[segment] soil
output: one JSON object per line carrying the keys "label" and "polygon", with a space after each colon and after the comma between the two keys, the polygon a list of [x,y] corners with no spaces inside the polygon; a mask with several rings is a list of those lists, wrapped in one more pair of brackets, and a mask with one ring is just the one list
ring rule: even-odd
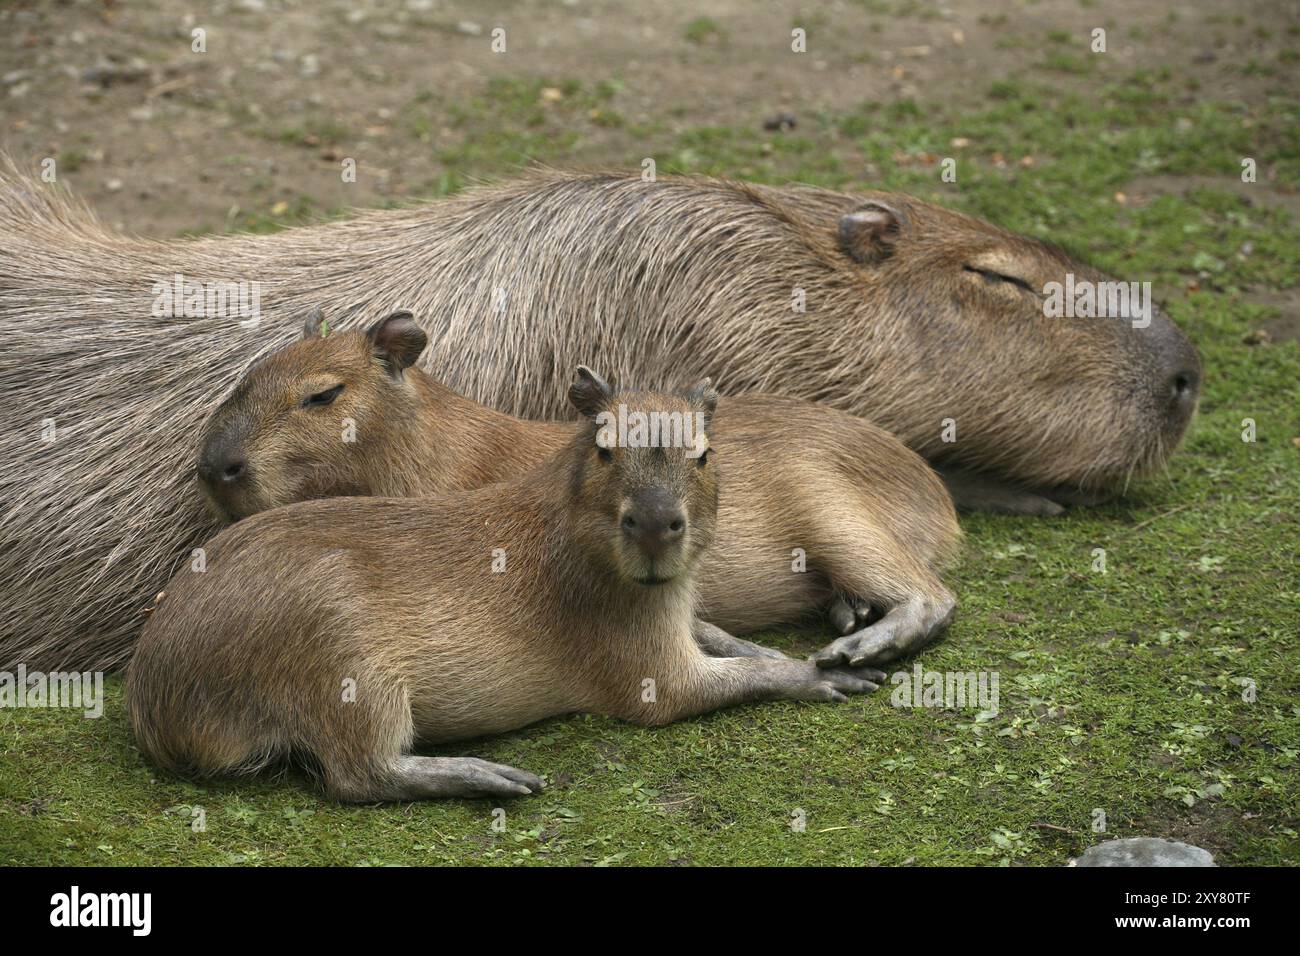
{"label": "soil", "polygon": [[[677,2],[462,2],[458,0],[221,0],[204,6],[175,0],[19,2],[0,8],[0,122],[5,152],[34,171],[44,157],[58,158],[60,179],[89,200],[109,223],[146,236],[228,228],[252,210],[273,217],[305,195],[320,209],[374,205],[433,192],[445,169],[440,154],[466,137],[465,123],[438,122],[458,104],[481,102],[493,77],[540,78],[552,83],[614,81],[608,106],[623,122],[584,129],[575,160],[583,165],[626,164],[679,131],[717,123],[762,131],[764,122],[789,113],[804,129],[818,114],[900,99],[977,106],[992,83],[1050,51],[1052,34],[1087,38],[1098,25],[1107,30],[1106,66],[1081,75],[1053,72],[1048,81],[1088,88],[1141,67],[1194,74],[1205,97],[1250,99],[1270,82],[1239,67],[1251,58],[1272,62],[1291,40],[1295,17],[1265,0],[1224,5],[1212,0],[1173,4],[1128,0],[996,0],[961,5],[905,0],[809,3]],[[411,124],[410,109],[422,99],[438,104],[431,124]],[[341,181],[340,158],[359,163],[356,183]],[[791,52],[793,28],[807,33],[807,53]],[[206,52],[192,52],[194,29],[205,30]],[[505,29],[505,52],[493,52],[493,30]],[[482,169],[473,174],[494,177],[510,170]]]}

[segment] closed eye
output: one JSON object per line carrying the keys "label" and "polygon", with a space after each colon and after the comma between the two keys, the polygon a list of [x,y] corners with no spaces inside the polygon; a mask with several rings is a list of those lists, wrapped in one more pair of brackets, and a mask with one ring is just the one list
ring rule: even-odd
{"label": "closed eye", "polygon": [[333,387],[314,394],[303,400],[302,407],[320,407],[330,405],[344,389],[344,384],[340,384]]}
{"label": "closed eye", "polygon": [[989,281],[1008,283],[1033,294],[1037,296],[1041,293],[1023,279],[970,265],[964,265],[963,270],[979,275]]}

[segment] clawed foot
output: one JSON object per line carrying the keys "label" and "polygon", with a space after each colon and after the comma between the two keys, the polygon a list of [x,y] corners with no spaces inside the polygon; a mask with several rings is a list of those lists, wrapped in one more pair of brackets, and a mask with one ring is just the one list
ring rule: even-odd
{"label": "clawed foot", "polygon": [[544,786],[544,782],[534,774],[510,766],[470,757],[454,758],[455,763],[447,768],[454,781],[449,781],[449,788],[455,796],[468,797],[501,796],[524,796],[539,792]]}
{"label": "clawed foot", "polygon": [[449,798],[503,797],[528,795],[540,791],[544,786],[543,780],[533,774],[509,766],[471,757],[437,757],[418,755],[406,755],[397,759],[388,767],[362,782],[334,776],[328,786],[332,795],[347,802],[396,801]]}
{"label": "clawed foot", "polygon": [[915,651],[933,639],[950,623],[956,603],[950,596],[936,599],[917,597],[893,608],[876,623],[839,638],[810,658],[817,666],[828,668],[847,666],[853,667],[884,664]]}
{"label": "clawed foot", "polygon": [[885,680],[887,676],[884,672],[869,668],[847,668],[829,667],[818,669],[805,688],[805,693],[800,695],[801,699],[829,702],[845,702],[850,694],[864,694],[876,691]]}

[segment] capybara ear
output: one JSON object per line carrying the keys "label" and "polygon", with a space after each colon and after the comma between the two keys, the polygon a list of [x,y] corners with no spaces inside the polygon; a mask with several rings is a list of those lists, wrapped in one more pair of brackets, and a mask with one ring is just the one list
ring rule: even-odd
{"label": "capybara ear", "polygon": [[387,365],[390,373],[395,378],[401,378],[404,370],[414,364],[427,345],[427,334],[415,323],[412,313],[405,311],[398,311],[379,320],[367,329],[366,335],[372,346],[375,355]]}
{"label": "capybara ear", "polygon": [[717,405],[719,394],[712,386],[710,378],[704,378],[689,390],[685,397],[704,413],[705,427],[709,427]]}
{"label": "capybara ear", "polygon": [[839,241],[845,252],[857,262],[866,263],[878,261],[888,257],[892,253],[901,233],[902,226],[906,224],[906,218],[896,210],[882,203],[872,201],[853,211],[842,216],[839,222]]}
{"label": "capybara ear", "polygon": [[593,418],[607,407],[612,394],[612,389],[608,383],[586,366],[581,365],[577,367],[576,377],[569,389],[568,396],[571,403],[582,415]]}
{"label": "capybara ear", "polygon": [[303,339],[309,339],[319,337],[325,337],[328,331],[327,324],[321,308],[317,307],[311,311],[305,322],[303,329]]}

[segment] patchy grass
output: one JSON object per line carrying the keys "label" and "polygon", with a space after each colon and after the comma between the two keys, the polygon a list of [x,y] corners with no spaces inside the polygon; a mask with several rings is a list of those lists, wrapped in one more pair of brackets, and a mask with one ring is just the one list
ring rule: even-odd
{"label": "patchy grass", "polygon": [[701,16],[688,23],[683,32],[684,38],[689,42],[700,45],[725,41],[726,34],[721,25],[715,20],[706,16]]}
{"label": "patchy grass", "polygon": [[[132,747],[116,680],[100,721],[65,713],[0,711],[0,863],[388,864],[453,863],[1060,864],[1103,836],[1092,829],[1104,814],[1105,836],[1168,835],[1200,843],[1226,863],[1300,863],[1300,683],[1295,664],[1300,618],[1296,555],[1300,493],[1300,351],[1294,319],[1300,232],[1271,181],[1294,182],[1300,170],[1297,106],[1282,94],[1253,103],[1186,101],[1179,77],[1140,72],[1085,94],[1037,86],[1034,66],[1023,82],[999,83],[980,112],[948,110],[943,103],[866,104],[846,115],[801,117],[797,135],[724,127],[624,130],[627,166],[656,155],[662,170],[705,171],[775,182],[794,179],[848,189],[870,185],[907,190],[1054,241],[1128,279],[1148,279],[1203,352],[1207,378],[1200,416],[1165,474],[1138,484],[1124,501],[1050,520],[978,516],[967,519],[968,548],[952,579],[963,603],[948,637],[917,659],[927,670],[998,671],[1001,697],[998,714],[892,708],[888,691],[835,707],[785,703],[731,711],[653,731],[585,715],[561,719],[455,750],[544,773],[551,786],[542,796],[504,803],[506,829],[494,832],[491,801],[344,808],[321,803],[299,775],[200,786],[153,772]],[[459,189],[461,175],[504,172],[527,160],[572,161],[599,127],[591,111],[617,110],[618,86],[502,80],[448,120],[467,135],[447,160],[457,176],[429,193]],[[770,636],[779,646],[810,651],[825,638],[801,632]],[[958,157],[958,183],[941,183],[938,159]],[[1240,183],[1241,158],[1258,161],[1259,184]],[[434,115],[431,100],[417,97],[405,121]],[[1276,330],[1269,345],[1243,341],[1264,326]],[[1241,441],[1246,418],[1255,421],[1256,442]],[[207,829],[191,828],[201,807]]]}
{"label": "patchy grass", "polygon": [[302,122],[279,129],[263,129],[260,134],[265,138],[295,146],[312,147],[354,142],[356,137],[346,126],[331,119],[319,117],[312,117]]}

